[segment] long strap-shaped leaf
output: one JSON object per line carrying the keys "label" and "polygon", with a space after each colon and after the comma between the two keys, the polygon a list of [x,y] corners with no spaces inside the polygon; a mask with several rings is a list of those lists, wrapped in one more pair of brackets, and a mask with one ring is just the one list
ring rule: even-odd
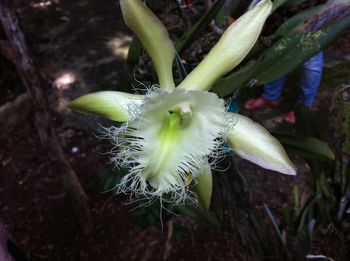
{"label": "long strap-shaped leaf", "polygon": [[304,158],[311,159],[317,159],[325,161],[330,161],[334,160],[335,156],[328,146],[323,142],[315,138],[296,135],[286,134],[278,134],[276,133],[272,135],[277,138],[288,151],[293,151]]}
{"label": "long strap-shaped leaf", "polygon": [[263,54],[264,60],[258,61],[256,65],[243,68],[244,73],[238,73],[239,71],[229,76],[224,78],[218,82],[213,90],[220,96],[226,96],[238,89],[239,86],[234,84],[230,85],[229,82],[236,82],[237,77],[239,77],[239,82],[242,84],[249,82],[252,78],[252,74],[254,73],[254,81],[259,84],[270,82],[293,70],[316,54],[340,35],[345,30],[350,27],[350,16],[333,25],[317,31],[298,34],[292,33],[282,38]]}
{"label": "long strap-shaped leaf", "polygon": [[301,34],[293,34],[283,38],[279,41],[270,49],[265,54],[265,58],[259,66],[256,73],[256,78],[259,84],[263,84],[274,80],[284,75],[301,64],[320,51],[334,39],[338,37],[344,30],[350,26],[350,16],[342,21],[330,27],[313,32],[309,32]]}

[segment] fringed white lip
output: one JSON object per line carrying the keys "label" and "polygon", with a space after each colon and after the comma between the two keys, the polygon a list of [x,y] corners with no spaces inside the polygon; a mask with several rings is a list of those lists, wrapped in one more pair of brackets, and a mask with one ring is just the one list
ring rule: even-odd
{"label": "fringed white lip", "polygon": [[217,151],[221,146],[223,136],[225,132],[225,110],[224,101],[218,98],[217,94],[200,91],[192,91],[179,88],[171,90],[157,89],[149,92],[145,97],[137,115],[130,121],[111,133],[116,145],[114,156],[115,163],[120,166],[126,165],[131,168],[129,173],[125,176],[117,186],[117,193],[124,193],[131,194],[137,197],[146,195],[149,199],[155,196],[163,197],[167,193],[167,200],[181,205],[188,196],[189,180],[198,176],[203,164],[207,162],[208,157],[217,155]]}
{"label": "fringed white lip", "polygon": [[[88,94],[73,101],[67,106],[78,111],[96,114],[125,124],[118,128],[114,127],[108,128],[106,134],[114,140],[113,160],[117,166],[127,167],[130,171],[116,187],[116,192],[152,199],[156,197],[175,204],[183,204],[188,197],[196,200],[196,192],[200,202],[208,210],[212,191],[212,178],[208,158],[222,158],[221,146],[225,139],[238,155],[263,167],[291,175],[296,175],[295,169],[279,142],[270,135],[263,127],[240,115],[225,112],[224,102],[214,94],[207,92],[219,78],[234,68],[246,55],[254,45],[273,6],[271,0],[263,0],[231,25],[206,57],[176,88],[172,76],[172,68],[175,50],[166,30],[157,17],[139,0],[119,0],[125,22],[138,36],[154,63],[159,81],[160,89],[151,91],[145,96],[110,91]],[[193,192],[189,189],[189,185],[194,177],[196,185]]]}

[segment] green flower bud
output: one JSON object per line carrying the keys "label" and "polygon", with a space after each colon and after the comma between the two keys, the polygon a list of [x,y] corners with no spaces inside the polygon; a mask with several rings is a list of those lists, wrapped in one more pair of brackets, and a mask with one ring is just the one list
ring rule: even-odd
{"label": "green flower bud", "polygon": [[209,90],[219,78],[229,72],[240,63],[249,52],[256,42],[264,24],[264,23],[271,11],[272,5],[270,0],[263,0],[258,4],[254,8],[243,15],[228,28],[217,43],[203,60],[184,80],[179,86],[180,87],[193,90]]}

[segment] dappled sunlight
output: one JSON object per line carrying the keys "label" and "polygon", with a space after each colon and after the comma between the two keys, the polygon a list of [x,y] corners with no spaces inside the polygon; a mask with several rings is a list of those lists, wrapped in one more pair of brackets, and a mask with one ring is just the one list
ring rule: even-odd
{"label": "dappled sunlight", "polygon": [[64,94],[64,92],[69,90],[74,83],[76,83],[77,79],[76,75],[74,73],[70,72],[63,72],[65,73],[61,73],[54,81],[54,84],[53,84],[56,89],[57,95],[57,102],[58,110],[63,110],[68,102],[68,101]]}
{"label": "dappled sunlight", "polygon": [[57,89],[61,90],[65,90],[69,88],[71,84],[75,83],[76,79],[75,75],[73,73],[69,72],[63,74],[57,78],[55,79],[54,84]]}
{"label": "dappled sunlight", "polygon": [[132,39],[133,38],[128,35],[123,35],[119,37],[115,37],[110,40],[106,42],[106,46],[110,49],[115,57],[119,59],[126,59],[128,54],[129,44],[131,43]]}
{"label": "dappled sunlight", "polygon": [[59,4],[59,0],[49,0],[45,1],[40,1],[36,3],[31,3],[31,6],[34,8],[40,8],[44,9],[51,6],[55,4]]}

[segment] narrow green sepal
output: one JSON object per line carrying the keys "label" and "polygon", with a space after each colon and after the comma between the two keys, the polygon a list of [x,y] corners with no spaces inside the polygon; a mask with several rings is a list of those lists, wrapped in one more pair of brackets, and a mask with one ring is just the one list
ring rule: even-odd
{"label": "narrow green sepal", "polygon": [[85,95],[78,98],[70,102],[67,107],[73,110],[85,113],[93,114],[101,116],[112,120],[121,122],[125,122],[129,120],[132,112],[139,105],[141,105],[143,97],[139,95],[136,95],[122,92],[112,91],[102,91]]}
{"label": "narrow green sepal", "polygon": [[159,83],[162,88],[174,88],[175,85],[173,79],[172,66],[175,55],[175,48],[169,37],[167,30],[160,21],[145,4],[138,0],[121,0],[120,3],[125,23],[134,31],[142,43],[143,46],[147,51],[153,62],[159,79]]}
{"label": "narrow green sepal", "polygon": [[194,191],[197,195],[199,202],[206,209],[204,210],[208,210],[210,206],[213,188],[213,185],[212,172],[209,164],[207,164],[199,171],[199,175],[200,176],[196,177],[196,183],[193,189]]}

